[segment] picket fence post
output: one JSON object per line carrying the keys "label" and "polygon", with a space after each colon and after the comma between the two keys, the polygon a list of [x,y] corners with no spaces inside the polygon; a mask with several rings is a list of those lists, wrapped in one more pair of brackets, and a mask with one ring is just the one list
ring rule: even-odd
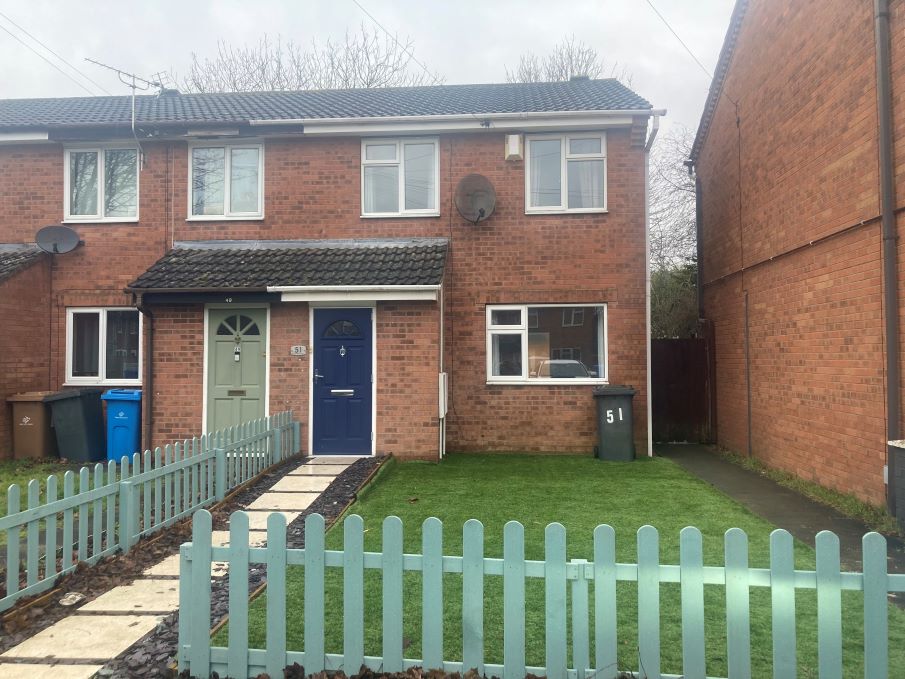
{"label": "picket fence post", "polygon": [[[19,527],[12,527],[7,530],[7,557],[6,590],[7,596],[14,594],[19,590],[20,547]],[[8,516],[18,513],[20,509],[20,487],[16,484],[11,484],[8,488],[7,502]]]}
{"label": "picket fence post", "polygon": [[180,545],[179,593],[177,657],[178,669],[180,674],[188,668],[188,662],[187,647],[190,642],[189,631],[192,627],[191,587],[192,579],[191,569],[192,565],[192,545],[190,543]]}
{"label": "picket fence post", "polygon": [[279,426],[275,426],[272,430],[273,437],[272,440],[272,464],[278,464],[282,459],[282,431]]}
{"label": "picket fence post", "polygon": [[135,489],[132,481],[128,480],[122,480],[119,485],[120,523],[120,532],[119,536],[121,549],[124,553],[128,553],[133,545],[138,532],[136,507],[135,506]]}
{"label": "picket fence post", "polygon": [[324,588],[325,572],[325,520],[321,514],[311,514],[305,518],[304,595],[304,666],[307,672],[315,674],[324,670],[325,650],[324,614],[325,596]]}
{"label": "picket fence post", "polygon": [[192,527],[191,576],[191,599],[189,606],[193,611],[190,628],[187,632],[190,643],[189,666],[192,675],[198,677],[207,677],[210,673],[211,581],[210,572],[212,556],[212,518],[209,512],[202,509],[195,513]]}
{"label": "picket fence post", "polygon": [[227,491],[227,462],[225,449],[219,447],[214,449],[215,463],[215,480],[214,484],[215,492],[215,499],[218,503],[224,499]]}
{"label": "picket fence post", "polygon": [[589,563],[583,559],[574,559],[570,561],[576,568],[576,578],[571,582],[572,606],[573,660],[577,675],[580,679],[585,678],[588,667],[590,654],[588,622],[589,618],[589,585],[586,571]]}
{"label": "picket fence post", "polygon": [[886,539],[880,534],[872,532],[862,536],[862,554],[864,585],[864,645],[865,677],[884,679],[888,676],[889,652],[888,627],[888,599],[887,546]]}

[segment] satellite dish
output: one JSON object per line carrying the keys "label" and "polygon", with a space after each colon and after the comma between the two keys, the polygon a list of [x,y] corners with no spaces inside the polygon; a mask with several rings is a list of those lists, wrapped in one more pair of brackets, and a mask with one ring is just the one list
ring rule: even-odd
{"label": "satellite dish", "polygon": [[478,174],[469,174],[460,180],[456,190],[454,200],[457,211],[465,219],[475,224],[490,217],[494,210],[496,198],[495,191],[491,183],[485,176]]}
{"label": "satellite dish", "polygon": [[52,225],[41,228],[37,233],[35,238],[37,247],[46,252],[53,254],[60,254],[67,253],[73,250],[81,243],[78,234],[72,229],[68,227],[60,225]]}

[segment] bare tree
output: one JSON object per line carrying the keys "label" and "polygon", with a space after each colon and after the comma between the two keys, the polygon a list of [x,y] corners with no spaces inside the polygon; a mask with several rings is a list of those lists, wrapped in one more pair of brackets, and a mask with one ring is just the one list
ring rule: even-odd
{"label": "bare tree", "polygon": [[620,68],[618,61],[609,66],[596,49],[575,38],[572,34],[563,38],[550,54],[542,57],[532,52],[521,55],[518,65],[512,70],[506,67],[506,80],[511,83],[567,81],[574,76],[586,76],[590,78],[613,77],[627,84],[631,84],[631,77],[624,66]]}
{"label": "bare tree", "polygon": [[695,184],[683,162],[690,157],[694,134],[688,128],[676,124],[659,138],[652,151],[650,171],[650,223],[651,265],[654,270],[677,266],[693,261],[696,254],[695,201]]}
{"label": "bare tree", "polygon": [[651,319],[652,335],[656,338],[690,337],[696,332],[698,322],[697,287],[695,191],[694,180],[683,163],[690,155],[694,134],[683,126],[675,125],[665,132],[655,145],[652,153],[650,172]]}
{"label": "bare tree", "polygon": [[266,35],[255,45],[236,46],[224,41],[219,42],[217,57],[203,59],[194,53],[188,75],[179,81],[184,90],[192,92],[259,91],[390,87],[440,84],[444,81],[439,75],[427,73],[417,62],[413,54],[413,41],[368,31],[363,24],[358,32],[347,32],[342,42],[327,41],[321,44],[313,41],[308,49],[293,40],[283,41],[279,36],[273,41]]}

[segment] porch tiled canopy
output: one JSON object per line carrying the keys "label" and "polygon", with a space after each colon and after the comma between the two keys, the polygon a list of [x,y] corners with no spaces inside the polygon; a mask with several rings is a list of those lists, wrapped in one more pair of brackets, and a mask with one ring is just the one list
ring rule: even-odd
{"label": "porch tiled canopy", "polygon": [[30,266],[40,260],[45,254],[34,246],[15,244],[6,244],[0,243],[0,283],[16,273]]}
{"label": "porch tiled canopy", "polygon": [[226,291],[265,292],[273,288],[295,286],[436,286],[442,282],[446,259],[447,240],[439,238],[415,238],[411,239],[242,241],[190,241],[176,242],[171,250],[128,286],[129,291],[140,293],[153,292]]}

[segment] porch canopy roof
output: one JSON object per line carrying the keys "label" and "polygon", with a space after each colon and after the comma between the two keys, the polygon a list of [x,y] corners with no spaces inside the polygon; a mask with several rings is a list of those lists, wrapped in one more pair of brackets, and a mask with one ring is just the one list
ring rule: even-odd
{"label": "porch canopy roof", "polygon": [[0,282],[29,267],[37,262],[44,256],[43,252],[33,245],[13,244],[0,243]]}
{"label": "porch canopy roof", "polygon": [[305,301],[323,298],[327,295],[365,295],[375,299],[436,299],[436,292],[443,280],[448,240],[440,238],[413,238],[409,239],[221,241],[177,241],[171,250],[128,286],[127,291],[142,295],[226,292],[279,294],[284,301]]}

